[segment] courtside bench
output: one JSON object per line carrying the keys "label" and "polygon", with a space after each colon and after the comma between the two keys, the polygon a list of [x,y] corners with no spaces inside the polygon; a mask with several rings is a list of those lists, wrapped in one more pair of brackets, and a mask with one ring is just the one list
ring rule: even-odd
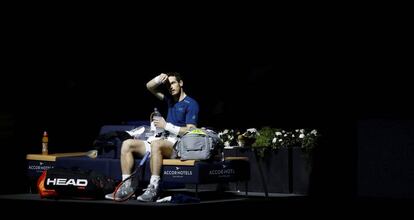
{"label": "courtside bench", "polygon": [[[238,182],[245,182],[245,186],[247,190],[247,184],[250,178],[250,164],[247,157],[226,157],[224,161],[205,161],[187,160],[183,161],[176,159],[163,159],[162,178],[163,184],[195,184],[197,193],[199,184]],[[100,158],[92,159],[88,157],[62,157],[60,158],[56,158],[55,166],[70,168],[77,167],[81,169],[92,169],[115,179],[120,180],[121,176],[120,159],[116,159]],[[149,181],[151,175],[149,165],[149,161],[147,161],[144,176],[144,180]],[[140,160],[136,160],[134,164],[139,164]]]}
{"label": "courtside bench", "polygon": [[[247,190],[247,184],[250,178],[250,164],[247,157],[225,157],[225,160],[213,161],[205,161],[187,160],[183,161],[176,159],[164,159],[163,162],[162,179],[163,183],[169,183],[181,185],[186,184],[195,184],[196,188],[196,192],[198,192],[198,185],[201,184],[239,182],[244,182]],[[104,155],[98,155],[98,157],[94,159],[85,156],[67,157],[62,157],[56,158],[55,165],[57,167],[63,167],[70,168],[77,167],[81,169],[91,169],[121,181],[120,152],[121,143],[118,143],[118,147],[112,152],[108,152]],[[135,127],[128,125],[106,125],[101,128],[100,134],[116,130],[129,130]],[[144,180],[149,181],[150,177],[149,161],[148,159],[144,175]],[[138,165],[141,159],[136,159],[134,164]]]}

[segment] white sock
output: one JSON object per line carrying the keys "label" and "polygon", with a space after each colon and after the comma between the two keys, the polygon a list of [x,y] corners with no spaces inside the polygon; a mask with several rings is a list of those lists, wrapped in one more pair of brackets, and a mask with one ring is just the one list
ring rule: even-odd
{"label": "white sock", "polygon": [[[123,174],[122,177],[122,181],[123,181],[131,176],[130,174]],[[129,187],[131,184],[131,179],[130,179],[125,182],[125,186]]]}
{"label": "white sock", "polygon": [[131,176],[130,174],[122,174],[122,181],[123,181]]}
{"label": "white sock", "polygon": [[156,175],[151,175],[150,182],[150,184],[154,185],[155,189],[157,189],[159,184],[160,178],[160,176]]}

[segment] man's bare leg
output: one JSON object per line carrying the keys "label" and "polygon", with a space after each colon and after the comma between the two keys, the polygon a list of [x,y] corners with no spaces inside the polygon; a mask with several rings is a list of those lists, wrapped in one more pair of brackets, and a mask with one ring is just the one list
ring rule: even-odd
{"label": "man's bare leg", "polygon": [[134,153],[137,153],[141,155],[144,155],[146,151],[144,142],[140,140],[128,139],[129,140],[125,140],[122,144],[121,151],[121,166],[122,174],[125,175],[130,175],[132,171],[132,169],[134,165]]}
{"label": "man's bare leg", "polygon": [[163,158],[170,158],[173,153],[173,143],[165,140],[159,140],[151,142],[151,174],[150,183],[145,191],[141,196],[137,197],[137,200],[145,202],[150,202],[156,200],[158,195],[158,188]]}
{"label": "man's bare leg", "polygon": [[[127,139],[129,140],[125,140],[122,144],[121,151],[121,164],[122,176],[122,180],[124,180],[130,176],[132,169],[134,165],[134,154],[137,154],[144,155],[146,151],[145,142],[139,140]],[[112,200],[117,199],[122,199],[126,196],[130,194],[133,189],[130,186],[131,181],[129,180],[122,184],[121,188],[116,191],[116,193],[112,193],[105,195],[105,198],[108,199]]]}
{"label": "man's bare leg", "polygon": [[165,140],[156,140],[158,141],[153,141],[151,144],[151,174],[154,175],[160,176],[161,169],[162,163],[163,158],[169,158],[172,156],[173,152],[173,143],[170,142]]}

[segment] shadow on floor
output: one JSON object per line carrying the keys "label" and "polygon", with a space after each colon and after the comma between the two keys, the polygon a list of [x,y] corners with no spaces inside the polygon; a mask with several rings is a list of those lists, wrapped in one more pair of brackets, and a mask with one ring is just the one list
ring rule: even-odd
{"label": "shadow on floor", "polygon": [[215,218],[220,217],[229,218],[251,216],[263,217],[268,216],[286,217],[290,218],[295,217],[310,216],[331,218],[333,213],[339,214],[344,217],[355,217],[356,213],[360,216],[380,217],[386,215],[392,215],[393,217],[404,216],[410,213],[412,200],[401,200],[370,198],[347,198],[334,197],[315,198],[304,196],[278,195],[267,198],[253,195],[247,197],[228,192],[216,193],[200,192],[200,203],[194,203],[175,204],[167,203],[143,203],[135,200],[131,200],[124,202],[119,202],[104,200],[42,199],[36,194],[20,194],[0,195],[0,200],[3,214],[10,214],[13,216],[41,216],[56,215],[68,217],[93,217],[105,215],[120,215],[143,216],[153,215],[161,218],[165,217],[184,216],[201,218],[199,216]]}

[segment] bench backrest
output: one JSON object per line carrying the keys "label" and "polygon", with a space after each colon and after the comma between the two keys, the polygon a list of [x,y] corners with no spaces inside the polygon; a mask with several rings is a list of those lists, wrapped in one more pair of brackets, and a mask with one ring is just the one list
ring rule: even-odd
{"label": "bench backrest", "polygon": [[130,130],[136,127],[135,125],[106,125],[102,126],[99,133],[100,135],[103,134],[115,131],[123,131]]}

